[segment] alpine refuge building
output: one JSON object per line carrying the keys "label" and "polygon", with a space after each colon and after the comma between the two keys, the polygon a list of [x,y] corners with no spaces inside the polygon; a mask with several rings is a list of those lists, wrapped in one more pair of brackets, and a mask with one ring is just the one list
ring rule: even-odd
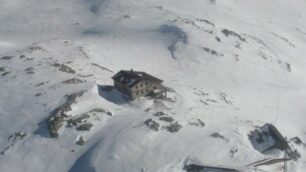
{"label": "alpine refuge building", "polygon": [[145,96],[157,94],[161,94],[165,93],[165,89],[162,85],[162,80],[155,77],[144,72],[139,71],[127,70],[121,70],[112,77],[112,78],[114,82],[114,87],[126,95],[133,100],[139,97],[143,97]]}

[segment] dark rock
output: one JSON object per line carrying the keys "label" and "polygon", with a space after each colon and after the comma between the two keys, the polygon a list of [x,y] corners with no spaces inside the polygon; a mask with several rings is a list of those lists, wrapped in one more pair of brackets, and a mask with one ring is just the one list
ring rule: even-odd
{"label": "dark rock", "polygon": [[29,52],[38,51],[43,51],[45,50],[41,47],[37,46],[34,46],[37,44],[33,44],[33,46],[28,46],[27,49]]}
{"label": "dark rock", "polygon": [[181,125],[177,122],[173,123],[169,124],[171,125],[165,127],[165,128],[167,131],[172,133],[177,132],[182,128],[182,125]]}
{"label": "dark rock", "polygon": [[161,111],[162,112],[157,112],[154,114],[152,115],[158,117],[162,116],[167,115],[167,114]]}
{"label": "dark rock", "polygon": [[64,84],[72,84],[83,83],[86,81],[82,80],[81,80],[77,78],[73,78],[69,79],[61,82]]}
{"label": "dark rock", "polygon": [[199,119],[198,118],[196,122],[189,122],[190,125],[196,126],[205,127],[205,123]]}
{"label": "dark rock", "polygon": [[103,113],[107,112],[103,109],[99,108],[96,108],[89,111],[90,112],[97,112]]}
{"label": "dark rock", "polygon": [[76,92],[69,95],[66,95],[67,99],[66,102],[51,112],[51,117],[47,120],[50,135],[52,136],[50,137],[55,137],[55,138],[59,136],[59,132],[58,134],[59,129],[63,126],[65,121],[68,117],[69,116],[65,113],[71,110],[71,105],[76,102],[76,98],[80,97],[86,92],[82,90],[83,91]]}
{"label": "dark rock", "polygon": [[223,29],[222,32],[224,35],[228,37],[229,36],[234,36],[238,38],[240,40],[244,42],[247,40],[239,34],[238,34],[235,32],[227,29]]}
{"label": "dark rock", "polygon": [[80,145],[84,145],[86,142],[84,138],[83,137],[82,135],[76,142],[76,144]]}
{"label": "dark rock", "polygon": [[110,116],[112,116],[112,114],[109,110],[106,114]]}
{"label": "dark rock", "polygon": [[174,121],[175,120],[171,117],[161,117],[158,119],[166,122],[170,122],[170,123]]}
{"label": "dark rock", "polygon": [[48,123],[48,126],[49,132],[51,136],[51,137],[55,137],[55,138],[59,136],[59,133],[58,132],[60,129],[64,124],[64,117],[60,116],[62,117],[54,117],[49,119],[47,123]]}
{"label": "dark rock", "polygon": [[11,73],[12,72],[6,72],[1,75],[4,76],[5,76]]}
{"label": "dark rock", "polygon": [[77,127],[76,129],[80,131],[90,131],[93,126],[93,124],[89,123],[86,123],[82,124],[78,126]]}
{"label": "dark rock", "polygon": [[28,67],[30,68],[26,68],[25,70],[27,74],[34,74],[34,68],[32,67]]}
{"label": "dark rock", "polygon": [[224,56],[224,54],[216,51],[217,50],[210,49],[206,47],[202,47],[203,50],[211,54],[211,55],[218,56]]}
{"label": "dark rock", "polygon": [[5,70],[5,68],[4,67],[0,67],[0,72],[4,72]]}
{"label": "dark rock", "polygon": [[61,64],[58,69],[59,70],[63,72],[70,73],[71,74],[75,74],[76,73],[75,70],[74,70],[70,67],[64,64]]}
{"label": "dark rock", "polygon": [[211,133],[210,137],[223,139],[224,140],[228,142],[229,140],[219,133],[216,132],[212,134]]}
{"label": "dark rock", "polygon": [[34,95],[37,97],[43,95],[41,94],[43,93],[38,93]]}
{"label": "dark rock", "polygon": [[238,148],[237,147],[233,147],[230,151],[231,155],[231,157],[235,157],[233,156],[238,152]]}
{"label": "dark rock", "polygon": [[25,138],[27,134],[23,132],[18,132],[14,134],[9,136],[8,138],[9,142],[11,139],[14,143],[15,142],[19,140],[23,140],[24,138],[24,136]]}
{"label": "dark rock", "polygon": [[36,87],[46,84],[43,82],[40,83],[34,86]]}
{"label": "dark rock", "polygon": [[77,125],[78,123],[82,123],[83,121],[84,120],[90,118],[90,116],[86,113],[79,115],[68,120],[67,123],[73,125]]}
{"label": "dark rock", "polygon": [[20,55],[19,58],[22,59],[26,57],[25,55]]}
{"label": "dark rock", "polygon": [[221,42],[221,39],[219,37],[215,37],[215,39],[219,42]]}
{"label": "dark rock", "polygon": [[147,127],[155,131],[158,131],[160,127],[160,124],[151,119],[147,119],[144,123]]}
{"label": "dark rock", "polygon": [[13,56],[4,56],[0,58],[0,60],[9,60],[13,58]]}

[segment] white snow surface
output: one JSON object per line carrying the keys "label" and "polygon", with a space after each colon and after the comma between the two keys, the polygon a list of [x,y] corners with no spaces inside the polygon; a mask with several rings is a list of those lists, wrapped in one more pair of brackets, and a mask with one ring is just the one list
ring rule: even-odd
{"label": "white snow surface", "polygon": [[[272,154],[264,155],[254,149],[248,137],[249,132],[266,123],[273,123],[287,139],[297,136],[306,143],[306,48],[306,2],[301,0],[216,0],[215,5],[208,0],[81,0],[0,0],[0,171],[25,172],[138,172],[184,172],[183,167],[187,160],[200,165],[216,166],[237,169],[244,172],[253,172],[254,168],[246,165],[267,158],[281,158],[283,154]],[[112,85],[111,77],[121,69],[143,71],[162,79],[165,85],[175,90],[173,97],[174,103],[163,101],[158,103],[144,97],[131,102],[125,102],[118,91],[99,92],[98,87]],[[97,114],[92,131],[79,131],[65,125],[58,138],[49,138],[47,121],[52,111],[66,101],[65,95],[82,90],[87,90],[72,106],[69,115],[74,116],[87,112],[95,108],[100,108],[111,112],[112,116]],[[302,154],[300,160],[288,162],[288,172],[304,172],[306,168],[306,146],[290,144]],[[162,110],[183,127],[178,132],[170,133],[164,128],[170,124],[157,118],[153,114]],[[152,119],[161,125],[158,131],[151,130],[143,123],[148,119]],[[258,170],[273,172],[281,171],[281,164],[259,167]],[[72,73],[62,72],[56,64],[64,64],[75,71]],[[23,139],[12,139],[8,137],[19,132],[27,133]],[[76,141],[82,135],[86,141],[84,145],[77,145]],[[62,83],[71,78],[77,79],[78,83]],[[218,133],[225,138],[212,137],[212,133]],[[204,122],[205,126],[193,125],[200,120]],[[226,35],[224,29],[233,31]],[[13,58],[1,58],[9,56]]]}

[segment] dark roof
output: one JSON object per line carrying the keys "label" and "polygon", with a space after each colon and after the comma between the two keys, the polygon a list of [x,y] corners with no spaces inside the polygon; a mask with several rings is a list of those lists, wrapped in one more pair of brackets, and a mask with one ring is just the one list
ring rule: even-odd
{"label": "dark roof", "polygon": [[144,72],[139,71],[127,70],[121,70],[112,77],[112,79],[123,84],[128,86],[129,87],[133,87],[133,86],[141,81],[146,81],[159,82],[163,82],[162,80],[155,77]]}
{"label": "dark roof", "polygon": [[266,124],[261,128],[266,127],[268,127],[269,132],[272,137],[277,143],[281,145],[283,149],[285,149],[289,147],[287,140],[283,137],[283,136],[274,125],[270,124]]}

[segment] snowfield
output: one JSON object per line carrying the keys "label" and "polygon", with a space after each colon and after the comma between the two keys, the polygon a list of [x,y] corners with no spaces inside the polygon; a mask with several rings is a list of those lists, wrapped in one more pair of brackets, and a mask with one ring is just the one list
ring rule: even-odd
{"label": "snowfield", "polygon": [[[262,160],[272,160],[284,158],[284,152],[276,150],[263,154],[254,148],[249,138],[250,132],[266,123],[273,123],[286,138],[292,149],[299,151],[300,159],[287,161],[287,172],[304,172],[306,168],[306,48],[306,2],[302,0],[176,0],[64,0],[0,0],[0,171],[29,172],[186,172],[185,166],[191,164],[235,169],[241,172],[282,172],[285,162],[255,166]],[[121,69],[127,70],[132,69],[146,72],[164,80],[164,85],[174,90],[168,94],[172,101],[158,100],[143,98],[128,102],[121,93],[112,88],[112,76]],[[54,122],[57,138],[50,137],[50,121]],[[289,139],[299,137],[301,144]],[[65,107],[63,111],[55,111],[60,107]]]}

